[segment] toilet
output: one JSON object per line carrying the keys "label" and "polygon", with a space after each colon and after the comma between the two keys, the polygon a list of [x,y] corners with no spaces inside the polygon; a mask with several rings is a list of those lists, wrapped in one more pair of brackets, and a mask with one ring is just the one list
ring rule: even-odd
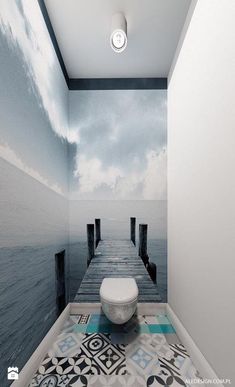
{"label": "toilet", "polygon": [[130,277],[131,278],[104,278],[101,285],[100,290],[100,297],[101,301],[102,309],[107,318],[112,322],[116,324],[123,324],[131,318],[135,312],[137,306],[138,298],[138,288],[135,279]]}

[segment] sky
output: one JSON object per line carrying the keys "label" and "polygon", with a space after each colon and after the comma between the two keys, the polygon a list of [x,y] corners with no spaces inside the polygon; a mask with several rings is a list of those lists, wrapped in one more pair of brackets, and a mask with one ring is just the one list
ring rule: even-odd
{"label": "sky", "polygon": [[13,165],[59,194],[67,195],[67,149],[69,145],[67,140],[68,128],[68,89],[51,41],[37,1],[25,0],[1,0],[0,13],[0,112],[1,119],[0,128],[0,157]]}
{"label": "sky", "polygon": [[76,150],[73,154],[73,164],[71,178],[70,199],[80,199],[155,200],[166,200],[167,122],[167,115],[166,90],[110,90],[108,91],[70,91],[69,100],[70,111],[69,116],[70,127],[69,140],[76,145]]}
{"label": "sky", "polygon": [[[67,87],[37,1],[27,0],[1,0],[0,17],[0,64],[1,68],[0,79],[1,84],[0,97],[1,130],[0,145],[0,156],[34,178],[60,194],[67,194],[67,173],[69,170],[70,190],[70,198],[76,200],[83,199],[98,200],[166,200],[167,126],[167,96],[165,90],[68,91]],[[67,171],[67,149],[69,158],[69,167]]]}

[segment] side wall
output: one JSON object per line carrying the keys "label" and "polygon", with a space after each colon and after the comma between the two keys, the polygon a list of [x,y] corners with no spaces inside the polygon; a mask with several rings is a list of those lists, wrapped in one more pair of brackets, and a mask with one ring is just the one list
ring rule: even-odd
{"label": "side wall", "polygon": [[235,377],[233,361],[234,357],[232,343],[234,336],[235,317],[234,304],[235,262],[235,200],[235,111],[234,107],[235,95],[235,34],[234,30],[235,10],[235,3],[229,0],[198,0],[194,13],[169,83],[168,96],[168,269],[168,299],[170,305],[218,376],[233,379],[232,386],[235,382]]}
{"label": "side wall", "polygon": [[0,231],[0,341],[1,345],[0,368],[0,386],[7,386],[7,367],[14,366],[20,370],[46,334],[56,318],[55,253],[67,248],[68,240],[67,161],[67,152],[68,144],[66,139],[68,90],[46,29],[37,1],[25,0],[14,1],[2,0],[0,12],[0,161],[0,212],[1,216]]}

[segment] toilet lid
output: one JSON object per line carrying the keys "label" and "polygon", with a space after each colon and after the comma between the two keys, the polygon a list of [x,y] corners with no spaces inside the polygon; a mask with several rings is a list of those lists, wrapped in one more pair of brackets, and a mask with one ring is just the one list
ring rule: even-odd
{"label": "toilet lid", "polygon": [[100,288],[100,297],[104,300],[110,303],[120,304],[123,303],[127,303],[132,301],[136,299],[138,295],[138,288],[136,282],[134,278],[104,278]]}

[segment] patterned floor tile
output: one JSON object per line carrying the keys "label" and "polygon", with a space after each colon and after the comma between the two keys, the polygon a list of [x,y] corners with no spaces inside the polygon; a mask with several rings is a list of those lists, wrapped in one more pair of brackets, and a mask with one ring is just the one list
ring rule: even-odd
{"label": "patterned floor tile", "polygon": [[83,315],[85,314],[79,314],[81,315],[77,315],[77,324],[88,324],[88,323],[90,319],[90,315],[88,314]]}
{"label": "patterned floor tile", "polygon": [[105,387],[109,386],[116,387],[157,387],[161,386],[178,387],[182,386],[195,387],[191,384],[187,384],[187,380],[200,379],[199,375],[183,345],[179,341],[173,327],[166,316],[162,314],[156,315],[135,315],[124,325],[111,324],[103,314],[76,314],[69,317],[64,326],[62,332],[57,338],[38,370],[29,387]]}
{"label": "patterned floor tile", "polygon": [[127,372],[130,374],[135,375],[137,374],[143,376],[150,374],[152,370],[158,362],[158,358],[156,353],[151,346],[146,343],[144,344],[140,341],[136,340],[133,344],[129,344],[126,348],[126,356]]}
{"label": "patterned floor tile", "polygon": [[121,333],[111,333],[110,339],[112,344],[125,344],[125,334]]}
{"label": "patterned floor tile", "polygon": [[73,326],[73,332],[76,333],[84,333],[84,335],[87,331],[87,324],[77,324]]}
{"label": "patterned floor tile", "polygon": [[113,328],[111,324],[105,324],[101,325],[95,324],[90,324],[86,325],[86,333],[92,334],[90,333],[101,333],[108,334],[112,332]]}
{"label": "patterned floor tile", "polygon": [[92,361],[92,367],[96,367],[96,371],[94,372],[94,368],[92,368],[91,372],[97,373],[100,374],[111,375],[113,374],[122,375],[126,373],[125,347],[122,345],[117,345],[109,344],[108,346],[97,353],[94,357]]}
{"label": "patterned floor tile", "polygon": [[148,324],[159,324],[159,323],[156,316],[144,316],[145,322]]}
{"label": "patterned floor tile", "polygon": [[126,334],[130,333],[134,331],[138,332],[139,330],[140,322],[138,318],[136,317],[138,316],[133,316],[128,322],[123,325],[123,333],[128,333]]}
{"label": "patterned floor tile", "polygon": [[139,339],[143,344],[146,343],[153,347],[154,348],[156,352],[161,349],[162,346],[167,344],[167,342],[165,336],[166,335],[160,334],[141,334],[143,335],[139,335]]}
{"label": "patterned floor tile", "polygon": [[134,332],[130,332],[129,334],[124,334],[124,344],[126,345],[133,344],[137,339],[138,341],[138,339],[140,335],[140,333],[138,332],[132,331]]}
{"label": "patterned floor tile", "polygon": [[170,333],[172,334],[166,334],[164,335],[166,340],[169,345],[172,344],[180,344],[180,341],[178,337],[175,333]]}
{"label": "patterned floor tile", "polygon": [[113,375],[109,376],[105,375],[91,375],[93,376],[89,376],[88,383],[88,387],[109,387],[107,386],[114,387],[146,387],[146,384],[145,379],[138,375]]}
{"label": "patterned floor tile", "polygon": [[89,323],[92,324],[104,325],[105,324],[112,325],[112,324],[107,318],[104,314],[92,314],[90,317]]}
{"label": "patterned floor tile", "polygon": [[48,356],[51,357],[71,357],[75,355],[80,347],[83,339],[84,338],[84,334],[79,333],[75,333],[71,332],[73,333],[61,333],[57,338],[57,339],[50,350],[49,349]]}
{"label": "patterned floor tile", "polygon": [[36,374],[29,386],[30,387],[87,387],[88,385],[88,376],[82,375],[60,375],[56,374],[50,375],[46,375]]}
{"label": "patterned floor tile", "polygon": [[[184,367],[185,368],[181,369],[181,374],[187,386],[189,385],[189,387],[198,387],[200,384],[200,387],[205,387],[204,382],[203,384],[201,376],[193,364],[191,360],[192,359],[187,359],[187,360],[184,365]],[[188,385],[186,380],[195,381],[195,383],[190,382]],[[199,379],[200,381],[200,382],[198,381]]]}
{"label": "patterned floor tile", "polygon": [[191,361],[188,354],[186,350],[182,344],[172,344],[168,346],[170,350],[166,351],[167,352],[163,356],[159,354],[159,363],[161,367],[166,368],[171,372],[174,374],[179,375],[177,376],[185,375],[191,364]]}
{"label": "patterned floor tile", "polygon": [[158,314],[156,317],[158,322],[158,324],[165,324],[170,325],[171,323],[166,315],[162,315]]}
{"label": "patterned floor tile", "polygon": [[48,358],[44,359],[38,370],[38,373],[43,375],[54,374],[62,375],[71,374],[83,375],[84,374],[89,374],[91,367],[92,363],[90,358],[83,356],[84,357],[74,358]]}
{"label": "patterned floor tile", "polygon": [[[187,383],[187,380],[196,380],[201,379],[200,376],[193,365],[192,364],[189,366],[187,375],[183,375],[178,371],[179,372],[173,371],[173,369],[172,368],[166,365],[161,364],[161,360],[159,363],[160,368],[158,367],[153,374],[148,377],[147,380],[147,387],[160,387],[158,386],[181,387],[183,386],[188,387],[198,387],[199,383],[197,381],[195,384],[191,383]],[[200,386],[205,387],[203,383],[200,380]]]}
{"label": "patterned floor tile", "polygon": [[63,328],[62,329],[62,333],[68,333],[73,331],[73,328],[76,323],[76,318],[75,320],[74,316],[69,316],[69,317],[64,324]]}
{"label": "patterned floor tile", "polygon": [[168,334],[175,333],[175,331],[172,325],[162,324],[148,324],[148,328],[150,333],[153,334],[153,333]]}
{"label": "patterned floor tile", "polygon": [[169,386],[176,387],[180,387],[184,386],[187,387],[182,377],[170,372],[167,368],[166,370],[160,371],[159,374],[151,375],[147,378],[147,387],[155,387],[164,386],[171,387]]}
{"label": "patterned floor tile", "polygon": [[86,334],[83,339],[81,347],[84,352],[85,353],[89,356],[94,356],[101,351],[107,347],[110,343],[110,335],[104,334],[100,334],[93,333],[95,334]]}

